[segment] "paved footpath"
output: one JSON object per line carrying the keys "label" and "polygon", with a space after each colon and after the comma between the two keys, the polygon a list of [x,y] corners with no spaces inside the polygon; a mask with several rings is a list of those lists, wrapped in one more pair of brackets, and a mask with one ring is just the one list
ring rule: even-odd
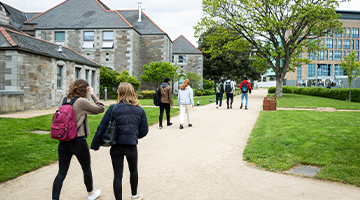
{"label": "paved footpath", "polygon": [[[144,193],[144,199],[151,200],[193,200],[249,199],[253,200],[262,199],[270,200],[289,199],[312,199],[320,200],[324,199],[345,200],[360,199],[360,188],[343,184],[293,176],[261,170],[248,166],[243,160],[242,154],[252,129],[262,108],[263,97],[267,94],[267,90],[260,89],[254,91],[249,97],[249,110],[239,110],[240,96],[235,97],[232,110],[216,110],[214,104],[198,107],[193,110],[193,127],[190,128],[186,126],[181,131],[178,126],[179,117],[172,117],[173,126],[158,130],[158,124],[151,126],[148,136],[141,140],[138,145],[139,157],[139,192]],[[41,200],[51,199],[52,184],[58,169],[57,163],[50,165],[0,185],[0,200]],[[99,200],[114,199],[112,187],[113,172],[108,148],[101,148],[98,152],[91,151],[94,183],[103,192]],[[85,200],[87,196],[83,181],[81,169],[75,157],[73,157],[68,175],[64,183],[60,199],[69,200]],[[123,199],[130,199],[129,173],[126,165],[124,169],[123,188]]]}

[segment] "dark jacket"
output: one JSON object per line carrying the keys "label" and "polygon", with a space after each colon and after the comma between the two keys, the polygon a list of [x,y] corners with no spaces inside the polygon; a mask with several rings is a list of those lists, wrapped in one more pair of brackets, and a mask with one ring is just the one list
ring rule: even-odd
{"label": "dark jacket", "polygon": [[[118,135],[117,140],[117,144],[130,145],[138,145],[138,140],[146,136],[149,130],[148,126],[147,117],[145,112],[143,108],[137,106],[133,106],[125,104],[121,102],[116,105],[115,112],[115,118],[117,126]],[[108,125],[111,118],[111,113],[114,105],[111,105],[107,110],[102,119],[98,127],[91,144],[91,149],[98,150],[99,148],[99,143],[102,136]]]}
{"label": "dark jacket", "polygon": [[217,93],[216,90],[216,86],[219,85],[220,85],[220,92],[221,94],[224,93],[224,84],[221,82],[219,82],[215,84],[214,87],[215,92]]}

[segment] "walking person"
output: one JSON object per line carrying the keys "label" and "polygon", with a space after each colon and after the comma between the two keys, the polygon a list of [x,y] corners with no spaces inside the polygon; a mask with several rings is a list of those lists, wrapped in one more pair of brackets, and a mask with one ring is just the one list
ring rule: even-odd
{"label": "walking person", "polygon": [[[57,200],[59,199],[64,179],[65,179],[69,168],[72,155],[76,156],[82,168],[84,181],[88,194],[88,200],[93,200],[99,197],[101,194],[101,190],[95,190],[94,191],[89,148],[85,137],[90,134],[88,123],[87,114],[98,114],[104,112],[105,107],[103,103],[98,100],[94,93],[93,88],[89,86],[88,82],[82,79],[78,79],[70,84],[67,96],[64,100],[68,103],[74,98],[77,98],[72,106],[74,110],[77,128],[77,137],[70,141],[60,141],[58,146],[59,170],[57,175],[53,183],[52,196],[52,200]],[[89,92],[94,103],[90,102],[86,98]]]}
{"label": "walking person", "polygon": [[129,83],[120,83],[118,90],[118,99],[116,105],[111,105],[106,112],[97,128],[97,130],[91,144],[91,149],[98,150],[101,138],[107,127],[111,119],[113,107],[116,106],[114,112],[115,119],[117,126],[117,137],[116,144],[111,147],[110,152],[114,172],[113,189],[116,200],[122,200],[122,182],[124,163],[124,156],[126,157],[130,173],[130,181],[132,197],[133,200],[140,200],[144,197],[141,193],[137,193],[138,181],[138,155],[137,148],[138,140],[146,136],[149,130],[148,126],[147,117],[145,112],[138,102],[133,86]]}
{"label": "walking person", "polygon": [[[216,108],[217,108],[221,109],[222,101],[224,90],[224,84],[222,83],[222,79],[219,79],[219,82],[215,84],[214,88],[216,93]],[[218,104],[218,100],[219,102],[219,107]]]}
{"label": "walking person", "polygon": [[[224,91],[226,92],[227,104],[227,109],[229,109],[229,105],[231,110],[232,108],[233,100],[233,96],[235,93],[235,88],[234,84],[231,80],[230,75],[229,77],[228,75],[227,80],[224,84]],[[231,99],[230,106],[229,103],[229,99]]]}
{"label": "walking person", "polygon": [[159,128],[162,129],[163,127],[162,123],[164,110],[166,111],[167,125],[167,126],[171,126],[172,124],[170,121],[170,108],[173,108],[172,89],[169,84],[170,84],[170,80],[169,78],[165,78],[164,81],[160,87],[161,98],[160,109],[159,124]]}
{"label": "walking person", "polygon": [[191,111],[193,107],[194,109],[193,91],[191,87],[190,88],[190,83],[189,79],[185,79],[183,83],[180,87],[180,89],[178,95],[178,104],[180,108],[180,129],[183,129],[185,113],[185,111],[187,112],[187,116],[188,126],[191,127],[192,127],[191,116]]}
{"label": "walking person", "polygon": [[251,86],[249,82],[248,81],[247,77],[244,77],[244,81],[240,83],[239,89],[240,87],[241,91],[241,102],[240,109],[242,109],[243,105],[244,96],[246,101],[245,105],[245,108],[247,111],[248,107],[247,108],[248,104],[248,93],[252,94],[251,93]]}

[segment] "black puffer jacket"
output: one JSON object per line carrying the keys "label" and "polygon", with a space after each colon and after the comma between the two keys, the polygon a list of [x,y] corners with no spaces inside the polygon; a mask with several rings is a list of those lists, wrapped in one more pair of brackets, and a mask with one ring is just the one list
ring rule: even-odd
{"label": "black puffer jacket", "polygon": [[[125,104],[121,102],[116,105],[115,112],[117,128],[118,133],[117,144],[130,145],[138,145],[138,140],[146,136],[148,132],[148,126],[146,114],[143,108],[137,106],[133,106]],[[102,136],[108,125],[111,118],[111,113],[114,105],[111,105],[107,110],[100,123],[95,134],[91,144],[91,149],[98,150],[99,148],[99,143]]]}

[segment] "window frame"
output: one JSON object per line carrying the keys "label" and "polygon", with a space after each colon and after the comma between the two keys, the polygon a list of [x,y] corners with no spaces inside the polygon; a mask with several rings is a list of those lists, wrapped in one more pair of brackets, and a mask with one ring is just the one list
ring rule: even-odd
{"label": "window frame", "polygon": [[63,81],[62,78],[63,80],[63,66],[57,65],[57,89],[62,89],[62,85]]}
{"label": "window frame", "polygon": [[[65,31],[54,31],[54,43],[58,44],[59,45],[65,46],[66,35]],[[57,34],[59,33],[63,33],[64,34],[63,37],[64,39],[63,40],[59,40],[59,38],[57,41]]]}
{"label": "window frame", "polygon": [[[114,47],[114,31],[103,31],[102,34],[102,47],[100,48],[105,49],[113,49]],[[111,32],[112,34],[112,38],[110,39],[105,38],[105,33],[109,33]]]}
{"label": "window frame", "polygon": [[[178,55],[178,60],[179,58],[178,63],[186,63],[186,55]],[[182,58],[181,59],[181,57],[182,57]]]}
{"label": "window frame", "polygon": [[[83,43],[82,48],[85,49],[93,49],[94,47],[95,32],[93,31],[83,31]],[[85,34],[87,33],[93,33],[93,38],[91,39],[86,38]]]}

